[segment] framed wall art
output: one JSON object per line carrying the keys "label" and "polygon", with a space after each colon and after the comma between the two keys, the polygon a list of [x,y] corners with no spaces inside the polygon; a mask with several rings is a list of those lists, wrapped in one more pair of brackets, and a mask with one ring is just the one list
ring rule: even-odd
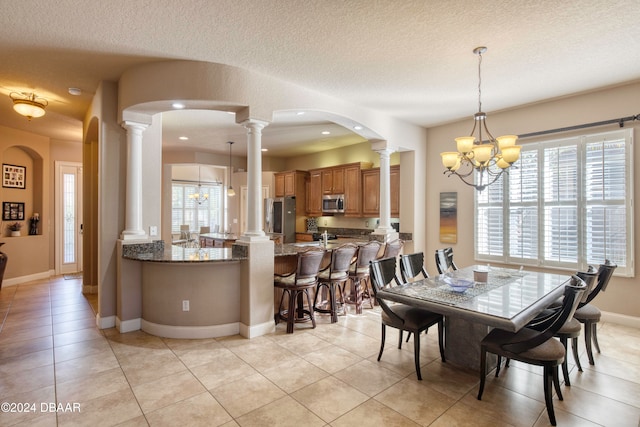
{"label": "framed wall art", "polygon": [[440,195],[440,242],[445,243],[457,243],[457,192],[442,192]]}
{"label": "framed wall art", "polygon": [[3,164],[2,177],[2,186],[6,188],[15,188],[24,189],[26,185],[26,167],[22,166],[13,165],[7,164]]}
{"label": "framed wall art", "polygon": [[25,219],[25,214],[24,203],[16,202],[3,202],[3,210],[2,217],[3,221],[20,221]]}

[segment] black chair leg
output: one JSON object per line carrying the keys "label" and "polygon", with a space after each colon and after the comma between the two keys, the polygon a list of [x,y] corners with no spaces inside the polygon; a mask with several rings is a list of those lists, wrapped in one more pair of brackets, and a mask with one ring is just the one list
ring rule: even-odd
{"label": "black chair leg", "polygon": [[[496,378],[497,376],[498,378],[501,367],[502,357],[498,355],[497,358],[497,362],[495,376]],[[508,360],[507,358],[507,364],[508,362],[509,358]]]}
{"label": "black chair leg", "polygon": [[574,336],[571,341],[572,350],[574,357],[575,362],[579,372],[583,372],[580,361],[578,351],[578,338]]}
{"label": "black chair leg", "polygon": [[544,366],[544,374],[543,372],[544,380],[544,390],[545,402],[548,415],[551,425],[556,426],[556,421],[553,407],[552,396],[551,390],[552,390],[553,377],[552,368],[548,366]]}
{"label": "black chair leg", "polygon": [[558,399],[561,401],[563,400],[563,396],[560,388],[559,377],[557,366],[555,367],[554,367],[552,371],[553,375],[553,382],[556,393],[558,395]]}
{"label": "black chair leg", "polygon": [[445,355],[444,350],[444,323],[445,322],[442,321],[438,322],[438,335],[439,347],[442,363],[446,363]]}
{"label": "black chair leg", "polygon": [[414,336],[414,358],[417,377],[418,380],[422,380],[420,365],[420,333],[418,332],[413,334]]}
{"label": "black chair leg", "polygon": [[593,342],[598,353],[601,353],[598,341],[597,334],[597,323],[593,322],[595,323],[592,323],[592,336]]}
{"label": "black chair leg", "polygon": [[398,349],[401,349],[403,336],[403,330],[399,329],[399,336],[398,345]]}
{"label": "black chair leg", "polygon": [[585,342],[589,363],[591,365],[595,365],[592,352],[592,323],[588,321],[585,324]]}
{"label": "black chair leg", "polygon": [[477,399],[480,400],[482,396],[485,384],[486,374],[486,350],[483,348],[481,348],[480,371],[480,382],[478,394]]}
{"label": "black chair leg", "polygon": [[568,371],[568,367],[567,356],[568,352],[567,343],[567,338],[568,337],[564,336],[560,338],[560,342],[561,342],[565,349],[565,355],[564,359],[562,363],[562,370],[563,374],[564,382],[566,386],[571,386]]}
{"label": "black chair leg", "polygon": [[381,326],[382,327],[381,332],[381,344],[379,354],[377,360],[379,362],[383,353],[385,343],[386,333],[386,327],[383,323]]}

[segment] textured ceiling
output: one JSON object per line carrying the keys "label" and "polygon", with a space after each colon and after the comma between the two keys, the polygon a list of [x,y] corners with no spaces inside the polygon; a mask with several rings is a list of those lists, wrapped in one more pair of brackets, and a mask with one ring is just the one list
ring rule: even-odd
{"label": "textured ceiling", "polygon": [[[0,0],[0,124],[66,140],[80,140],[82,119],[100,80],[117,81],[123,71],[135,64],[162,59],[189,59],[229,64],[280,78],[426,127],[473,115],[477,108],[477,58],[471,51],[478,45],[489,46],[482,63],[483,110],[490,112],[640,79],[640,3],[636,0],[513,1],[309,0],[164,0],[56,1]],[[28,122],[11,111],[10,92],[29,90],[50,100],[46,117]],[[271,132],[288,135],[327,148],[331,142],[314,137],[320,128],[292,121],[265,129],[265,141]],[[211,129],[200,129],[190,143],[203,146],[218,138],[226,140],[239,137],[213,117]],[[66,93],[69,87],[80,87],[84,94],[76,98]],[[343,132],[340,143],[354,142],[352,136]],[[177,124],[166,133],[182,131]]]}

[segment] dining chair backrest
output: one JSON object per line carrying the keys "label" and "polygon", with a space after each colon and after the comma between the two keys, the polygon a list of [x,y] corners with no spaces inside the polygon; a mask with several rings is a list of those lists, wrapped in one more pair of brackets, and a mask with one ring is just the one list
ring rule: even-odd
{"label": "dining chair backrest", "polygon": [[199,233],[201,234],[210,233],[210,226],[201,226],[200,229]]}
{"label": "dining chair backrest", "polygon": [[395,239],[385,244],[384,252],[381,258],[396,257],[400,254],[404,244],[403,240]]}
{"label": "dining chair backrest", "polygon": [[453,260],[453,250],[451,247],[436,250],[435,255],[436,266],[440,274],[450,270],[456,270],[458,269]]}
{"label": "dining chair backrest", "polygon": [[580,307],[591,302],[601,291],[604,292],[611,278],[614,271],[617,267],[617,265],[612,263],[607,259],[604,264],[599,265],[598,273],[597,282],[595,286],[589,293],[584,303],[581,303]]}
{"label": "dining chair backrest", "polygon": [[189,236],[190,226],[187,224],[183,224],[181,225],[180,226],[180,231],[181,235],[180,238],[183,239],[187,239],[191,236]]}
{"label": "dining chair backrest", "polygon": [[396,285],[400,284],[396,274],[396,257],[389,257],[370,261],[370,275],[373,292],[376,299],[383,311],[392,318],[399,319],[398,315],[391,310],[385,300],[378,297],[378,292],[388,286]]}
{"label": "dining chair backrest", "polygon": [[406,255],[400,255],[400,267],[401,277],[403,282],[408,282],[413,279],[422,274],[423,278],[428,278],[429,276],[424,266],[424,253],[422,252],[415,253]]}
{"label": "dining chair backrest", "polygon": [[359,247],[355,264],[355,272],[360,272],[369,273],[369,262],[377,257],[378,252],[381,246],[381,243],[377,241],[371,241],[366,244]]}
{"label": "dining chair backrest", "polygon": [[586,287],[585,292],[584,292],[580,301],[580,305],[586,304],[587,299],[593,288],[596,283],[598,277],[598,273],[593,266],[589,266],[588,270],[585,272],[577,272],[576,275],[582,279],[585,283]]}
{"label": "dining chair backrest", "polygon": [[520,353],[538,346],[552,338],[565,323],[569,319],[573,316],[583,294],[586,290],[586,283],[579,277],[575,275],[570,278],[570,283],[565,286],[562,304],[559,310],[555,310],[552,315],[544,318],[538,322],[531,322],[526,326],[529,328],[539,332],[523,341],[511,342],[502,345],[502,349],[515,353]]}

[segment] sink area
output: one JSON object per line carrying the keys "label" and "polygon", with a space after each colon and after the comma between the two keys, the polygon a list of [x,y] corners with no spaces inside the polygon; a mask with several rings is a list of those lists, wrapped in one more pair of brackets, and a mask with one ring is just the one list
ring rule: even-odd
{"label": "sink area", "polygon": [[303,247],[314,246],[321,246],[321,242],[317,241],[312,241],[314,242],[306,242],[292,243],[293,246]]}

